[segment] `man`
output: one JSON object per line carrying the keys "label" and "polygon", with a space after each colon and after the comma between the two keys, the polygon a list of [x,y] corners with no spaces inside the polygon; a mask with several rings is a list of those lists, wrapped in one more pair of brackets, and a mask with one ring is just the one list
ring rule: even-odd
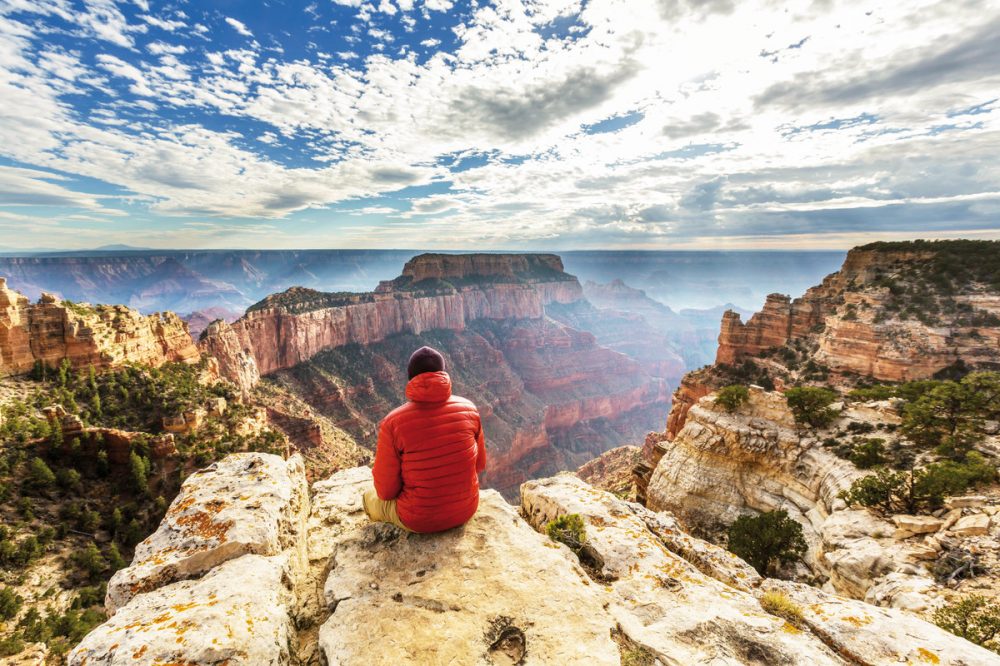
{"label": "man", "polygon": [[479,411],[471,401],[451,394],[452,386],[442,355],[426,345],[415,351],[409,359],[406,395],[408,402],[392,411],[381,423],[373,471],[374,487],[363,494],[365,512],[372,521],[391,523],[409,531],[426,533],[446,530],[466,523],[477,511],[479,495],[478,474],[486,468],[486,457],[484,437]]}

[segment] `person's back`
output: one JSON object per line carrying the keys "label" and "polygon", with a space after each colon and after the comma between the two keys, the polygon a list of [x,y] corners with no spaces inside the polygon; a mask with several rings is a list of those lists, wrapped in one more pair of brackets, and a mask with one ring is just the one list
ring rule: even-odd
{"label": "person's back", "polygon": [[433,349],[423,347],[412,354],[408,368],[409,381],[406,388],[407,403],[392,411],[381,423],[373,471],[374,489],[365,493],[364,501],[365,509],[371,519],[393,523],[415,532],[435,532],[462,525],[473,516],[478,506],[479,492],[478,473],[485,469],[486,456],[483,430],[478,410],[471,401],[451,394],[451,379],[444,369],[443,357]]}

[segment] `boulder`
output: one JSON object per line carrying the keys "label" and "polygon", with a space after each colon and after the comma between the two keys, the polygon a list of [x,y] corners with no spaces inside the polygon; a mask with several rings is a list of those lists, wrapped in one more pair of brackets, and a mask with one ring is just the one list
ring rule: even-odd
{"label": "boulder", "polygon": [[86,636],[68,657],[69,666],[115,666],[128,664],[141,666],[226,664],[230,666],[276,666],[290,663],[289,644],[295,634],[290,617],[294,596],[287,584],[290,579],[287,558],[283,556],[268,557],[246,555],[221,564],[200,579],[176,582],[136,597],[109,620]]}
{"label": "boulder", "polygon": [[990,516],[981,513],[962,517],[955,522],[950,531],[955,534],[966,536],[975,536],[988,534],[990,525]]}
{"label": "boulder", "polygon": [[899,515],[894,515],[892,519],[897,528],[896,538],[906,538],[918,534],[934,533],[941,529],[944,522],[942,519],[929,516]]}
{"label": "boulder", "polygon": [[305,544],[303,538],[309,503],[304,468],[300,457],[284,460],[277,456],[259,453],[237,453],[188,477],[157,530],[137,546],[132,565],[115,573],[108,585],[106,608],[112,614],[136,595],[179,580],[195,577],[226,561],[251,553],[270,556],[288,549],[299,553],[292,561],[303,561]]}
{"label": "boulder", "polygon": [[950,497],[945,500],[945,505],[950,509],[973,508],[983,507],[986,504],[987,498],[981,495],[972,496]]}
{"label": "boulder", "polygon": [[316,505],[346,521],[346,528],[329,541],[331,569],[325,584],[325,597],[333,612],[319,632],[319,643],[328,665],[380,664],[519,664],[526,653],[530,664],[620,664],[619,650],[611,635],[615,623],[604,611],[605,596],[589,579],[570,552],[533,531],[495,491],[483,491],[478,512],[466,526],[438,534],[408,534],[392,526],[368,524],[364,519],[359,496],[371,477],[363,474],[352,483],[348,472],[336,474],[317,494]]}

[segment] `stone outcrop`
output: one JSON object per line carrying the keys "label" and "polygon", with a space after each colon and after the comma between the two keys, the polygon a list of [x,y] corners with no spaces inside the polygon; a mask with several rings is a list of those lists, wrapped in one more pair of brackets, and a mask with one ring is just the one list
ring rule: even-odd
{"label": "stone outcrop", "polygon": [[[478,513],[466,526],[440,534],[407,534],[391,526],[369,524],[361,507],[360,494],[370,482],[370,469],[353,467],[313,485],[308,518],[291,493],[273,500],[272,509],[291,518],[298,535],[296,548],[282,548],[267,554],[242,551],[210,558],[193,578],[161,580],[155,588],[138,592],[69,654],[69,664],[216,664],[243,665],[307,663],[530,665],[653,663],[676,664],[858,664],[935,663],[951,666],[986,666],[1000,663],[999,657],[902,611],[878,608],[782,581],[763,581],[746,563],[714,546],[685,534],[671,517],[619,499],[568,475],[525,484],[521,515],[492,491],[483,491]],[[287,475],[294,487],[302,483],[301,467],[262,453],[222,461],[213,471],[192,481],[186,496],[199,496],[203,507],[223,504],[249,520],[259,505],[253,490],[244,490],[247,464]],[[584,558],[539,533],[550,519],[573,512],[584,518],[588,547]],[[797,625],[765,612],[758,597],[775,588],[802,607],[803,622]],[[178,542],[158,541],[159,554],[168,557],[188,542],[183,535]],[[185,513],[183,493],[170,510]],[[199,478],[213,482],[199,490]]]}
{"label": "stone outcrop", "polygon": [[[877,604],[927,613],[940,603],[945,590],[920,563],[936,560],[943,551],[943,539],[981,537],[985,541],[963,543],[977,552],[988,552],[994,542],[988,535],[992,524],[986,507],[973,507],[975,500],[954,498],[961,507],[942,517],[898,515],[887,521],[864,509],[849,509],[837,495],[864,473],[823,446],[823,440],[835,435],[836,424],[828,431],[806,431],[797,427],[782,394],[751,387],[749,402],[732,413],[715,404],[715,393],[702,398],[689,410],[685,424],[673,439],[657,438],[657,460],[642,498],[650,509],[672,511],[689,528],[701,533],[717,535],[740,515],[782,509],[802,525],[808,548],[805,560],[813,575],[826,582],[823,589]],[[865,417],[892,425],[899,420],[888,403],[873,403],[862,408],[853,405],[842,412],[845,420]]]}
{"label": "stone outcrop", "polygon": [[[959,361],[971,366],[993,366],[1000,362],[1000,326],[982,324],[1000,317],[1000,298],[989,286],[974,281],[941,287],[941,276],[926,272],[937,256],[938,250],[864,246],[850,251],[841,269],[795,300],[780,294],[769,295],[763,309],[744,323],[739,315],[729,311],[723,317],[716,363],[732,365],[797,340],[816,348],[809,358],[835,372],[858,374],[880,380],[901,381],[927,378]],[[907,298],[916,302],[912,310],[906,306]],[[939,252],[949,251],[946,245]]]}
{"label": "stone outcrop", "polygon": [[51,294],[44,294],[38,303],[31,304],[26,297],[6,287],[6,279],[0,277],[0,376],[27,374],[38,362],[56,368],[65,358],[76,368],[92,365],[97,368],[114,367],[131,362],[157,366],[167,362],[196,362],[200,357],[183,321],[173,313],[161,313],[145,316],[124,306],[98,306],[60,302]]}
{"label": "stone outcrop", "polygon": [[233,324],[216,321],[204,331],[200,343],[203,350],[219,359],[222,374],[246,391],[253,387],[260,376],[300,364],[324,350],[354,343],[368,345],[402,332],[417,334],[433,329],[462,330],[475,320],[542,319],[546,303],[569,303],[583,298],[578,280],[562,271],[562,263],[555,255],[421,255],[408,262],[402,277],[381,284],[375,293],[335,295],[296,289],[264,299]]}

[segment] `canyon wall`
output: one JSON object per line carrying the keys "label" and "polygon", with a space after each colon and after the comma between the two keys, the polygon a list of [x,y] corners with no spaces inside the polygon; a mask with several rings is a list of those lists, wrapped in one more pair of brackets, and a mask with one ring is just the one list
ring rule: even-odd
{"label": "canyon wall", "polygon": [[[157,531],[137,548],[133,564],[115,574],[106,596],[111,618],[93,631],[68,655],[69,666],[180,664],[280,665],[312,663],[347,664],[459,663],[480,666],[590,664],[612,666],[637,663],[696,664],[707,663],[809,665],[932,663],[948,666],[988,666],[1000,663],[999,657],[906,613],[839,598],[799,584],[762,579],[747,563],[685,533],[672,518],[621,500],[568,475],[526,483],[520,512],[491,491],[482,491],[478,512],[465,527],[438,534],[407,534],[389,525],[370,524],[359,501],[371,478],[368,468],[345,469],[307,490],[301,461],[260,454],[236,454],[189,478]],[[579,554],[543,535],[547,522],[569,513],[580,515],[587,535],[587,549]],[[765,592],[782,593],[803,610],[795,624],[767,612],[761,598]]]}
{"label": "canyon wall", "polygon": [[[420,255],[407,263],[403,276],[391,282],[384,282],[375,293],[346,295],[331,307],[303,308],[301,290],[293,290],[264,300],[231,325],[211,325],[202,337],[201,347],[219,358],[223,375],[245,390],[251,389],[258,376],[294,366],[309,359],[321,351],[350,344],[370,345],[398,333],[420,334],[433,329],[463,330],[469,322],[481,319],[541,319],[547,303],[570,303],[582,298],[581,286],[573,277],[561,272],[560,260],[553,255]],[[435,281],[444,276],[454,279],[461,275],[467,284],[443,286]],[[435,282],[422,288],[421,281]],[[252,361],[257,371],[247,367]],[[459,273],[463,270],[484,272]],[[513,281],[497,281],[497,277]]]}
{"label": "canyon wall", "polygon": [[[813,360],[835,372],[852,373],[887,381],[903,381],[926,378],[960,361],[970,365],[1000,364],[1000,331],[995,322],[1000,313],[1000,297],[986,285],[977,282],[941,287],[940,275],[928,274],[928,264],[939,257],[931,250],[860,248],[849,252],[842,268],[795,300],[780,294],[769,295],[763,309],[744,323],[739,315],[729,311],[723,317],[716,363],[734,365],[797,340],[817,346]],[[919,304],[910,309],[898,305],[906,300]]]}
{"label": "canyon wall", "polygon": [[157,366],[169,361],[196,362],[200,355],[188,333],[186,325],[174,313],[161,313],[145,316],[123,306],[95,306],[58,301],[50,294],[43,294],[38,303],[32,304],[26,297],[8,288],[5,279],[0,278],[0,376],[29,373],[38,362],[54,368],[65,358],[75,367],[93,366],[99,369],[132,362]]}

